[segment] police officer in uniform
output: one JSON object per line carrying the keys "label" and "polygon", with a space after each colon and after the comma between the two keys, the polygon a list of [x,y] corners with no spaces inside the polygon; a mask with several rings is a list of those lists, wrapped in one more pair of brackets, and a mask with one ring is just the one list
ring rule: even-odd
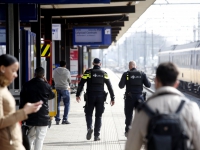
{"label": "police officer in uniform", "polygon": [[94,58],[93,63],[94,67],[92,69],[86,70],[82,77],[77,89],[76,98],[77,102],[80,102],[80,96],[84,86],[85,82],[87,82],[87,88],[86,92],[87,96],[83,95],[86,102],[85,108],[85,112],[87,127],[87,132],[86,139],[90,141],[93,131],[92,122],[92,118],[94,107],[95,109],[95,115],[94,134],[94,141],[98,141],[101,139],[99,138],[102,119],[101,119],[105,108],[104,106],[104,102],[106,98],[107,95],[104,90],[104,83],[106,84],[110,94],[111,99],[110,103],[112,107],[114,104],[114,98],[115,98],[111,83],[108,77],[108,74],[100,68],[101,64],[99,58]]}
{"label": "police officer in uniform", "polygon": [[126,84],[126,90],[124,100],[125,98],[125,106],[124,110],[126,119],[125,120],[126,127],[125,128],[125,135],[127,138],[127,134],[132,121],[133,109],[137,106],[138,102],[138,99],[140,99],[144,100],[143,93],[142,94],[143,88],[143,83],[146,87],[150,88],[151,84],[148,79],[145,73],[142,72],[136,69],[136,64],[134,61],[130,61],[129,64],[129,71],[123,73],[123,74],[119,83],[119,88],[124,88]]}

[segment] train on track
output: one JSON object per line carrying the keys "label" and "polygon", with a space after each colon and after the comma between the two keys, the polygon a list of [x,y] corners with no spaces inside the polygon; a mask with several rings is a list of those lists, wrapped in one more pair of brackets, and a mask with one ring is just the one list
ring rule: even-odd
{"label": "train on track", "polygon": [[178,66],[179,70],[179,78],[180,82],[179,89],[182,90],[186,91],[191,92],[200,97],[200,42],[198,41],[199,42],[194,42],[186,44],[180,45],[176,45],[169,47],[168,47],[161,49],[160,50],[158,54],[159,59],[159,63],[166,62],[172,62]]}

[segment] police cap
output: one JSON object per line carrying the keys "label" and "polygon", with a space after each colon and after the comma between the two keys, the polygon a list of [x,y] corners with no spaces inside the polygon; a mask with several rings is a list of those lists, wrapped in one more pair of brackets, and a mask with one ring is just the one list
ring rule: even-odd
{"label": "police cap", "polygon": [[97,64],[100,63],[100,59],[96,58],[93,60],[93,63]]}

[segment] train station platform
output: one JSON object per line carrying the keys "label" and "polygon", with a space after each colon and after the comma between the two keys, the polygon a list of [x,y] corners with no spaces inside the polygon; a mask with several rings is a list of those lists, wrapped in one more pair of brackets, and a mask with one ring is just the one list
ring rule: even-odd
{"label": "train station platform", "polygon": [[[83,99],[83,94],[81,97],[81,102],[77,104],[75,94],[71,94],[71,103],[69,115],[68,120],[71,124],[64,124],[56,125],[55,120],[53,120],[51,128],[48,129],[47,135],[44,142],[43,150],[124,150],[126,139],[124,135],[125,126],[124,105],[124,101],[123,97],[125,89],[119,89],[118,84],[121,77],[117,76],[115,73],[108,69],[102,69],[107,72],[110,78],[114,91],[116,99],[115,100],[115,105],[111,107],[109,103],[110,101],[110,96],[107,97],[107,104],[105,104],[105,111],[102,118],[102,125],[100,137],[102,139],[99,141],[94,141],[94,136],[92,136],[91,140],[86,140],[86,136],[87,130],[84,111],[83,107],[85,103]],[[62,116],[64,108],[65,107],[61,106],[61,116]],[[147,96],[151,95],[147,92]],[[95,117],[93,112],[93,118]],[[93,119],[93,123],[94,123],[94,119]]]}

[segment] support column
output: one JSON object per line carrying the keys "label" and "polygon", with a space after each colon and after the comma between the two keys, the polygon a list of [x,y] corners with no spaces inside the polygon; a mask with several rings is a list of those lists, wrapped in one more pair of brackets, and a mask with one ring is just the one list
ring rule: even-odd
{"label": "support column", "polygon": [[[13,52],[14,50],[14,55],[18,60],[21,63],[19,59],[20,45],[20,28],[19,13],[19,4],[14,4],[14,15],[15,13],[14,18],[14,47]],[[14,80],[14,89],[18,89],[21,88],[20,81],[21,76],[20,75],[18,70],[18,72],[19,76]]]}
{"label": "support column", "polygon": [[59,41],[54,41],[55,45],[55,63],[58,64],[59,64],[60,60],[61,62],[60,56],[59,43]]}
{"label": "support column", "polygon": [[[6,53],[11,55],[14,56],[14,22],[15,24],[14,17],[14,4],[10,4],[10,3],[6,5],[7,9],[6,7]],[[10,84],[9,88],[12,89],[14,89],[14,83]]]}
{"label": "support column", "polygon": [[36,25],[37,26],[36,29],[37,27],[36,34],[36,66],[39,67],[41,66],[41,20],[40,15],[41,17],[41,11],[40,4],[38,4],[38,21]]}
{"label": "support column", "polygon": [[61,44],[60,42],[61,46],[60,50],[61,52],[61,59],[66,61],[66,37],[65,30],[65,26],[63,23],[61,26]]}
{"label": "support column", "polygon": [[88,47],[87,49],[88,55],[88,68],[89,68],[93,67],[91,65],[91,51]]}
{"label": "support column", "polygon": [[7,9],[6,10],[6,53],[14,56],[14,5],[10,3],[6,5]]}
{"label": "support column", "polygon": [[[52,41],[52,16],[44,16],[44,20],[45,34],[45,40],[49,40]],[[50,81],[50,65],[53,65],[51,64],[50,63],[50,58],[48,57],[46,57],[47,65],[47,69],[46,67],[47,71],[46,70],[47,74],[46,72],[47,77],[47,80]]]}
{"label": "support column", "polygon": [[79,75],[83,74],[83,46],[79,47],[78,48],[78,73]]}
{"label": "support column", "polygon": [[146,59],[147,53],[146,40],[146,31],[145,29],[144,36],[144,72],[146,72]]}
{"label": "support column", "polygon": [[67,69],[71,70],[70,69],[70,48],[72,44],[72,36],[70,32],[70,30],[66,30],[65,34],[66,32],[66,49],[65,58],[66,56]]}
{"label": "support column", "polygon": [[35,33],[36,35],[36,67],[40,67],[41,65],[41,19],[40,17],[41,13],[40,4],[38,4],[38,21],[36,22],[32,22],[31,25],[31,31]]}
{"label": "support column", "polygon": [[104,49],[102,49],[102,61],[101,59],[102,63],[102,67],[104,67]]}

